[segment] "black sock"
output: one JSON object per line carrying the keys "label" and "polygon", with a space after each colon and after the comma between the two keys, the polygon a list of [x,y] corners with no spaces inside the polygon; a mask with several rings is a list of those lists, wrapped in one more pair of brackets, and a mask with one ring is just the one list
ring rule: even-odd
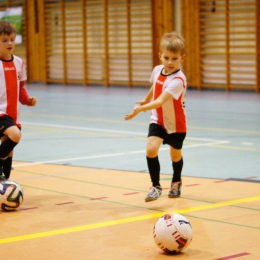
{"label": "black sock", "polygon": [[6,179],[9,179],[11,173],[12,165],[12,157],[8,157],[4,162],[3,167],[3,172],[5,176]]}
{"label": "black sock", "polygon": [[150,175],[152,183],[154,187],[156,186],[160,186],[160,165],[159,160],[157,155],[156,157],[152,158],[147,157],[147,162]]}
{"label": "black sock", "polygon": [[0,148],[0,158],[2,158],[2,159],[7,157],[8,155],[18,143],[17,143],[13,141],[8,137],[1,143]]}
{"label": "black sock", "polygon": [[181,160],[177,162],[173,162],[172,160],[173,173],[172,182],[177,182],[181,181],[181,174],[183,166],[183,158],[181,158]]}
{"label": "black sock", "polygon": [[4,160],[0,158],[0,176],[2,176],[3,172],[3,165],[5,161],[6,160]]}

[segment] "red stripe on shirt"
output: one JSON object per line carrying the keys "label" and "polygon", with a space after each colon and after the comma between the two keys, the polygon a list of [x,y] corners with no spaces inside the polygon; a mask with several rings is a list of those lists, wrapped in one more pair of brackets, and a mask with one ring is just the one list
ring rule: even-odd
{"label": "red stripe on shirt", "polygon": [[7,104],[6,112],[16,123],[17,115],[18,104],[17,81],[17,77],[16,68],[14,64],[14,62],[3,62],[4,73],[5,75],[6,86]]}
{"label": "red stripe on shirt", "polygon": [[175,110],[176,122],[176,132],[183,133],[181,132],[186,132],[186,118],[185,116],[183,107],[182,102],[182,95],[181,95],[178,100],[173,100],[174,110]]}
{"label": "red stripe on shirt", "polygon": [[[163,86],[164,82],[167,78],[167,76],[164,76],[160,74],[158,78],[157,79],[155,88],[154,99],[155,100],[160,96],[163,90]],[[163,127],[164,127],[163,116],[163,112],[162,107],[160,107],[156,109],[158,117],[158,119],[157,124],[158,124]]]}
{"label": "red stripe on shirt", "polygon": [[[178,100],[174,100],[173,98],[173,103],[175,112],[176,122],[176,132],[178,132],[183,133],[181,132],[186,132],[186,118],[185,113],[184,111],[182,101],[183,95],[182,93]],[[176,79],[180,79],[183,83],[183,88],[185,88],[184,80],[180,77],[174,77],[173,80]]]}

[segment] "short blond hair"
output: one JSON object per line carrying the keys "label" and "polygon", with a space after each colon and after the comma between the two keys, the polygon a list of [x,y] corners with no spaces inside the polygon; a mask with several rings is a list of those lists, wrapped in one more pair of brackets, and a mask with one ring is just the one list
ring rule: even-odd
{"label": "short blond hair", "polygon": [[178,52],[182,53],[181,54],[181,55],[185,54],[185,41],[183,37],[177,33],[175,32],[171,32],[169,33],[165,33],[162,37],[159,48],[160,50],[161,51],[165,49],[175,53]]}

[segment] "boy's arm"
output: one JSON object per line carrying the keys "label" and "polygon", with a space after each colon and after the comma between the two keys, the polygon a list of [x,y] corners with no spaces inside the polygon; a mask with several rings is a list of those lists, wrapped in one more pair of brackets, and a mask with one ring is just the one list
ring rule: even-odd
{"label": "boy's arm", "polygon": [[166,91],[164,91],[157,99],[149,103],[143,105],[137,106],[135,107],[131,113],[126,115],[125,118],[125,120],[129,120],[136,116],[139,113],[143,111],[155,109],[160,107],[168,100],[172,98],[172,95]]}
{"label": "boy's arm", "polygon": [[24,86],[25,85],[25,81],[21,81],[20,83],[20,87],[19,100],[21,103],[21,104],[29,106],[35,106],[37,102],[37,99],[34,97],[30,97],[27,92]]}
{"label": "boy's arm", "polygon": [[141,112],[143,111],[155,109],[160,107],[170,99],[172,98],[172,95],[166,91],[163,91],[161,95],[155,100],[147,104],[137,107],[139,111],[137,112]]}
{"label": "boy's arm", "polygon": [[150,88],[148,93],[145,99],[149,101],[152,99],[153,95],[153,86],[152,84],[151,88]]}

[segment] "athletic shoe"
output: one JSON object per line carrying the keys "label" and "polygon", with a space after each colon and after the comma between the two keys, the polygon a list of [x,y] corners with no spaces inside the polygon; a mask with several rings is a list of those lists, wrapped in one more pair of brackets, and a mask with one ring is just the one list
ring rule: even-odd
{"label": "athletic shoe", "polygon": [[168,196],[170,198],[176,198],[180,197],[181,193],[182,182],[181,181],[179,182],[173,182],[172,181],[171,186]]}
{"label": "athletic shoe", "polygon": [[162,188],[159,186],[155,186],[157,187],[152,187],[151,186],[150,191],[149,193],[145,199],[146,202],[153,201],[153,200],[157,200],[162,194]]}

